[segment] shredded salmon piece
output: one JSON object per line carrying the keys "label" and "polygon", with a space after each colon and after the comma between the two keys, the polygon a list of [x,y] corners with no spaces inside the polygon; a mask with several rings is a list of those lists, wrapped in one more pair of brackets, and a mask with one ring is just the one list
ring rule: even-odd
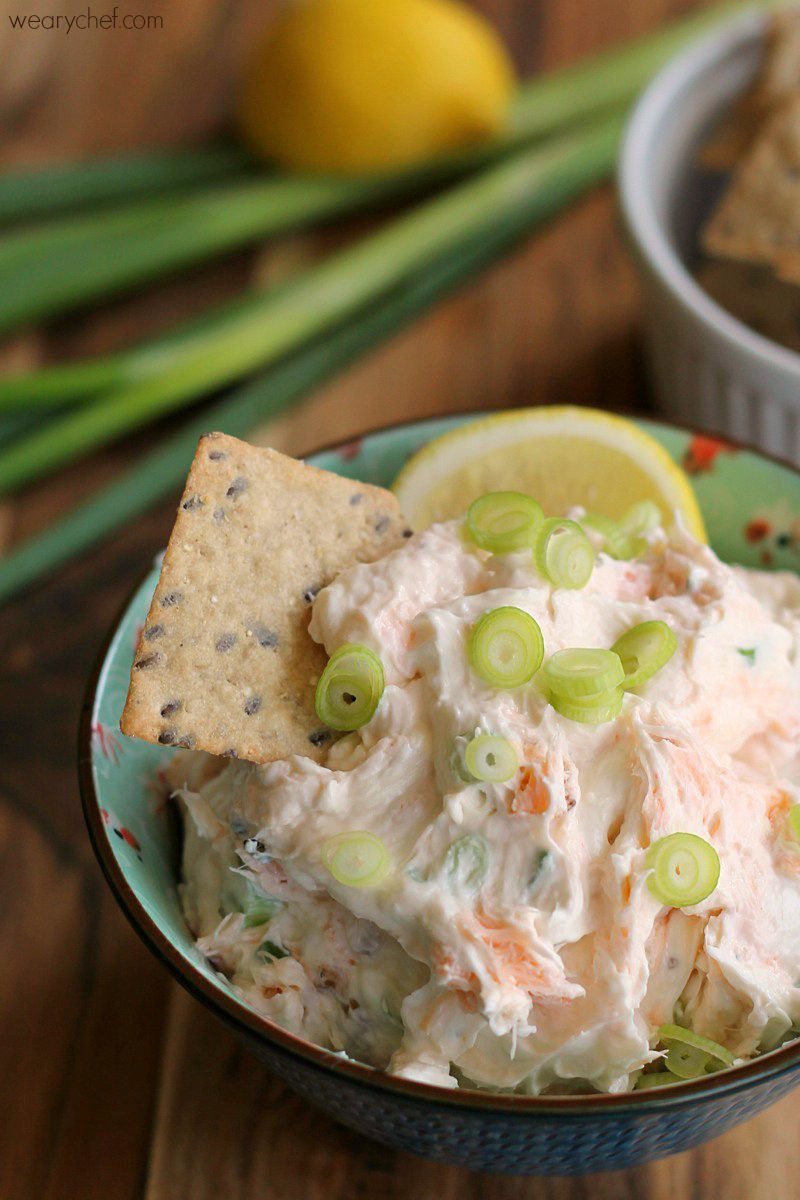
{"label": "shredded salmon piece", "polygon": [[442,946],[435,946],[431,956],[431,962],[435,975],[445,984],[449,986],[459,985],[462,990],[478,988],[479,982],[474,973],[465,971],[452,951]]}
{"label": "shredded salmon piece", "polygon": [[770,822],[774,825],[777,821],[782,821],[787,817],[792,805],[792,801],[789,795],[782,789],[771,795],[768,810],[768,815]]}
{"label": "shredded salmon piece", "polygon": [[535,773],[532,767],[523,767],[520,773],[519,782],[517,789],[509,807],[511,812],[540,815],[547,811],[550,801],[550,793],[543,779]]}
{"label": "shredded salmon piece", "polygon": [[[793,799],[783,789],[779,789],[769,797],[767,809],[767,816],[772,830],[773,836],[777,839],[785,838],[788,831],[788,816],[793,804]],[[787,853],[782,855],[782,866],[789,869],[793,873],[800,871],[800,864],[796,865],[795,861],[799,856]]]}
{"label": "shredded salmon piece", "polygon": [[480,907],[475,911],[476,935],[492,952],[497,964],[490,967],[490,973],[497,983],[509,982],[533,994],[543,990],[549,992],[558,991],[558,981],[551,978],[540,963],[533,959],[520,934],[502,922],[491,917]]}
{"label": "shredded salmon piece", "polygon": [[664,799],[658,784],[651,787],[648,798],[656,815],[661,816],[664,812]]}
{"label": "shredded salmon piece", "polygon": [[[533,958],[521,934],[500,920],[491,917],[480,906],[473,916],[464,922],[464,932],[473,937],[490,951],[487,970],[492,979],[501,986],[511,984],[533,995],[544,995],[552,997],[560,992],[560,982],[537,961]],[[446,986],[452,987],[473,1000],[466,1001],[473,1004],[481,983],[474,972],[468,972],[458,960],[454,953],[445,947],[437,946],[432,953],[431,960],[435,975]]]}
{"label": "shredded salmon piece", "polygon": [[477,1012],[477,998],[473,993],[457,991],[443,993],[436,997],[419,1023],[419,1029],[426,1034],[442,1009],[447,1007],[454,999],[465,1012]]}

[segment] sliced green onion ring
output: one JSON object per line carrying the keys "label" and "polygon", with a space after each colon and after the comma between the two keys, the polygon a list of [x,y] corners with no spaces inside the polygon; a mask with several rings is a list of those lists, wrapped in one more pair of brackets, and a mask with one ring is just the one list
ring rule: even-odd
{"label": "sliced green onion ring", "polygon": [[658,1031],[659,1042],[667,1048],[665,1064],[669,1072],[681,1079],[693,1079],[734,1064],[734,1056],[723,1046],[709,1038],[673,1024],[665,1024]]}
{"label": "sliced green onion ring", "polygon": [[484,681],[497,688],[516,688],[529,681],[541,665],[544,654],[544,640],[539,625],[527,612],[512,606],[504,606],[483,614],[472,628],[468,650],[471,666]]}
{"label": "sliced green onion ring", "polygon": [[530,496],[514,491],[486,493],[471,504],[467,514],[467,527],[471,540],[481,548],[496,554],[505,553],[533,547],[538,529],[543,524],[544,516],[540,505]]}
{"label": "sliced green onion ring", "polygon": [[467,769],[465,761],[465,751],[470,739],[467,737],[460,735],[454,739],[449,761],[449,765],[452,773],[456,780],[462,783],[469,783],[473,782],[473,778]]}
{"label": "sliced green onion ring", "polygon": [[633,537],[651,532],[662,524],[662,517],[660,508],[654,501],[645,499],[633,504],[622,517],[619,524],[624,534]]}
{"label": "sliced green onion ring", "polygon": [[599,648],[569,648],[555,652],[546,663],[543,674],[548,688],[567,700],[580,700],[601,695],[621,685],[624,679],[623,663],[615,652]]}
{"label": "sliced green onion ring", "polygon": [[549,702],[561,715],[571,720],[584,724],[598,725],[616,719],[620,714],[624,699],[624,692],[621,686],[591,697],[578,699],[571,699],[558,694],[551,690],[548,694]]}
{"label": "sliced green onion ring", "polygon": [[322,845],[322,857],[324,864],[337,882],[349,887],[374,887],[383,880],[389,872],[391,864],[386,846],[380,838],[367,831],[352,831],[333,836]]}
{"label": "sliced green onion ring", "polygon": [[624,671],[624,680],[622,686],[627,690],[634,690],[646,682],[669,661],[677,647],[677,639],[674,633],[665,622],[658,620],[650,620],[639,624],[631,628],[614,643],[612,650],[620,658]]}
{"label": "sliced green onion ring", "polygon": [[244,928],[252,928],[269,923],[279,910],[284,907],[283,902],[264,893],[252,880],[248,879],[246,898],[244,906]]}
{"label": "sliced green onion ring", "polygon": [[591,543],[585,533],[575,521],[559,518],[552,518],[545,521],[540,529],[534,552],[538,571],[555,586],[572,589],[582,588],[588,581],[593,571],[595,556]]}
{"label": "sliced green onion ring", "polygon": [[383,668],[379,658],[368,647],[357,644],[348,644],[339,648],[330,659],[317,685],[315,696],[315,710],[320,720],[329,727],[339,731],[350,731],[360,728],[372,718],[379,704],[385,685]]}
{"label": "sliced green onion ring", "polygon": [[603,540],[603,548],[608,555],[617,560],[628,560],[634,556],[634,545],[631,539],[616,521],[601,514],[587,513],[579,522],[581,526],[586,527],[600,534]]}
{"label": "sliced green onion ring", "polygon": [[710,895],[718,884],[720,873],[720,861],[716,849],[701,837],[690,833],[678,832],[661,838],[650,846],[646,858],[646,865],[650,871],[647,881],[651,894],[664,905],[676,908],[688,907],[699,903]]}
{"label": "sliced green onion ring", "polygon": [[483,782],[500,783],[509,780],[518,769],[518,758],[513,746],[505,738],[487,734],[475,737],[468,745],[465,752],[465,762],[468,770],[473,778]]}
{"label": "sliced green onion ring", "polygon": [[788,816],[788,821],[790,829],[795,839],[800,843],[800,804],[795,804],[790,810]]}
{"label": "sliced green onion ring", "polygon": [[648,1090],[679,1083],[682,1081],[668,1070],[661,1070],[640,1075],[637,1081],[634,1090]]}
{"label": "sliced green onion ring", "polygon": [[256,954],[258,958],[265,962],[276,961],[290,956],[288,951],[274,942],[269,940],[264,940],[257,949]]}
{"label": "sliced green onion ring", "polygon": [[351,658],[358,660],[365,657],[371,659],[375,664],[381,665],[380,659],[376,652],[366,645],[357,643],[345,643],[334,651],[330,656],[329,663],[340,662],[344,659]]}
{"label": "sliced green onion ring", "polygon": [[448,849],[445,859],[445,868],[449,877],[468,891],[474,892],[480,887],[486,876],[488,868],[488,846],[482,835],[468,834],[453,842]]}

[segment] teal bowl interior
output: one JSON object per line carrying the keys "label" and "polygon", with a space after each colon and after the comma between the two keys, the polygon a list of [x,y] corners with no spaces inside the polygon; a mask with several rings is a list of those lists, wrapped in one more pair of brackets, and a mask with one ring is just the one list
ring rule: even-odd
{"label": "teal bowl interior", "polygon": [[[81,739],[81,781],[86,816],[100,862],[124,910],[151,947],[165,960],[182,982],[245,1036],[259,1038],[334,1072],[376,1085],[450,1104],[506,1110],[550,1112],[602,1105],[654,1110],[670,1102],[665,1093],[642,1092],[626,1097],[534,1098],[489,1096],[485,1093],[454,1093],[397,1080],[337,1057],[277,1030],[241,1001],[225,979],[214,971],[196,948],[183,919],[177,889],[177,833],[172,812],[158,784],[158,772],[171,751],[122,737],[119,727],[135,645],[158,577],[156,565],[135,593],[112,636],[87,699]],[[751,566],[797,569],[800,565],[800,474],[763,456],[656,423],[639,421],[691,475],[714,549],[723,559]],[[310,460],[323,468],[376,484],[389,485],[409,456],[430,440],[471,418],[461,416],[410,424],[376,433],[340,448],[319,453]],[[719,1076],[666,1090],[676,1098],[730,1090],[796,1069],[800,1059],[796,1047],[789,1047]]]}

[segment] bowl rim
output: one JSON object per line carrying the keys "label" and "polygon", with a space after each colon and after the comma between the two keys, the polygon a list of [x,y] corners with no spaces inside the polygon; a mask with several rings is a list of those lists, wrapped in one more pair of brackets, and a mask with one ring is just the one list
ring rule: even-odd
{"label": "bowl rim", "polygon": [[621,142],[616,177],[620,210],[633,248],[642,265],[655,277],[679,306],[690,312],[698,323],[737,353],[746,352],[771,368],[779,370],[796,381],[800,380],[800,354],[757,332],[730,313],[701,287],[679,257],[654,209],[645,167],[654,137],[688,86],[702,74],[712,72],[722,59],[748,44],[763,40],[769,14],[751,10],[693,43],[670,60],[653,78],[639,97],[628,119]]}
{"label": "bowl rim", "polygon": [[[286,1031],[213,984],[197,966],[182,955],[142,905],[122,871],[105,831],[92,768],[92,721],[99,680],[118,627],[144,581],[152,572],[152,566],[130,591],[104,637],[86,687],[78,727],[78,774],[82,811],[92,847],[106,881],[121,910],[139,938],[185,990],[242,1037],[266,1041],[281,1057],[298,1058],[334,1076],[343,1075],[355,1084],[440,1108],[469,1109],[519,1117],[560,1115],[580,1118],[615,1117],[623,1114],[640,1115],[741,1092],[794,1071],[800,1066],[800,1038],[734,1067],[703,1078],[680,1082],[665,1089],[643,1090],[619,1094],[597,1093],[557,1096],[496,1093],[470,1088],[449,1088],[400,1077],[362,1063],[342,1057]],[[614,410],[620,415],[626,415],[672,431],[722,441],[737,451],[750,453],[800,477],[798,466],[744,442],[717,433],[658,418],[636,410]],[[487,412],[460,410],[375,427],[354,438],[328,444],[301,456],[306,459],[338,450],[352,442],[412,429],[419,430],[448,418],[482,418]]]}

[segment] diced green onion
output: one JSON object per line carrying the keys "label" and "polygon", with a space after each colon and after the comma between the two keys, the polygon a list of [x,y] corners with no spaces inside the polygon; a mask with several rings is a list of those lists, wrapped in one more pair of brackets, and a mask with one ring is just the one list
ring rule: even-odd
{"label": "diced green onion", "polygon": [[577,699],[571,699],[558,694],[553,691],[548,692],[549,702],[561,715],[571,720],[584,724],[598,725],[616,719],[621,711],[624,698],[623,688],[617,687],[598,695]]}
{"label": "diced green onion", "polygon": [[472,892],[477,891],[486,877],[488,866],[488,847],[484,838],[479,835],[469,834],[452,843],[447,852],[445,860],[445,867],[449,877],[466,890]]}
{"label": "diced green onion", "polygon": [[262,892],[252,881],[248,880],[247,893],[244,910],[244,927],[249,928],[255,927],[269,922],[284,905],[281,901]]}
{"label": "diced green onion", "polygon": [[640,1075],[635,1085],[637,1091],[654,1089],[682,1082],[679,1078],[674,1075],[668,1070],[662,1070]]}
{"label": "diced green onion", "polygon": [[665,1062],[669,1072],[681,1079],[693,1079],[734,1064],[734,1056],[723,1046],[709,1038],[673,1024],[665,1024],[658,1031],[659,1042],[667,1048],[667,1054]]}
{"label": "diced green onion", "polygon": [[746,648],[737,647],[738,654],[746,660],[750,666],[754,665],[756,654],[756,647]]}
{"label": "diced green onion", "polygon": [[510,779],[518,769],[518,759],[513,746],[504,738],[491,735],[480,735],[472,740],[466,748],[465,757],[466,766],[473,778],[485,782],[499,783]]}
{"label": "diced green onion", "polygon": [[555,586],[572,589],[582,588],[590,579],[594,565],[595,555],[591,543],[584,532],[576,522],[560,518],[550,518],[541,525],[534,552],[538,571]]}
{"label": "diced green onion", "polygon": [[674,633],[665,622],[658,620],[642,622],[630,629],[615,642],[612,650],[620,658],[624,671],[624,679],[622,686],[628,691],[637,689],[648,680],[669,661],[677,647],[677,639]]}
{"label": "diced green onion", "polygon": [[710,895],[718,884],[720,873],[720,861],[717,852],[711,844],[697,835],[677,831],[658,840],[649,848],[645,863],[650,872],[647,881],[651,893],[664,905],[677,908],[688,907],[699,903]]}
{"label": "diced green onion", "polygon": [[544,653],[544,642],[540,627],[533,617],[523,610],[512,606],[504,606],[483,614],[472,628],[469,644],[469,659],[474,670],[484,681],[497,688],[516,688],[529,681],[541,665]]}
{"label": "diced green onion", "polygon": [[588,513],[580,520],[580,525],[599,533],[603,540],[603,548],[608,555],[617,560],[626,560],[634,557],[634,546],[631,539],[616,521],[600,514]]}
{"label": "diced green onion", "polygon": [[528,882],[528,886],[531,890],[539,883],[543,874],[551,861],[551,852],[545,849],[540,849],[536,853]]}
{"label": "diced green onion", "polygon": [[790,829],[795,839],[800,843],[800,804],[795,804],[790,810],[788,816],[788,821]]}
{"label": "diced green onion", "polygon": [[619,523],[621,530],[630,537],[640,536],[653,531],[661,525],[662,521],[661,511],[656,503],[650,500],[642,500],[632,505],[622,517]]}
{"label": "diced green onion", "polygon": [[378,657],[365,645],[349,644],[340,648],[330,659],[317,685],[315,696],[315,709],[321,721],[332,728],[341,731],[355,730],[368,723],[376,711],[385,687],[383,667]]}
{"label": "diced green onion", "polygon": [[256,954],[258,958],[268,961],[273,960],[279,960],[289,956],[289,952],[270,940],[264,940],[257,949]]}
{"label": "diced green onion", "polygon": [[519,492],[508,491],[483,494],[471,504],[467,514],[467,526],[471,540],[481,548],[496,554],[507,553],[533,547],[537,532],[544,519],[541,506],[531,497]]}
{"label": "diced green onion", "polygon": [[340,834],[327,840],[322,847],[323,862],[336,881],[348,887],[372,887],[380,883],[387,876],[391,865],[387,849],[382,840],[368,831],[353,831]]}

